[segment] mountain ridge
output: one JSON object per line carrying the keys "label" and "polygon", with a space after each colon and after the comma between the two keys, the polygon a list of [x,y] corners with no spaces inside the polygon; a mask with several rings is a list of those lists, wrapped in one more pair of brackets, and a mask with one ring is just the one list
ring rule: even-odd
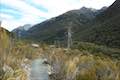
{"label": "mountain ridge", "polygon": [[37,41],[54,42],[56,40],[62,41],[66,41],[66,36],[67,28],[71,26],[72,27],[73,37],[73,41],[79,41],[95,43],[97,44],[104,45],[111,47],[115,47],[120,48],[120,36],[119,38],[120,32],[120,1],[118,0],[116,0],[111,6],[107,8],[103,7],[101,10],[97,10],[89,8],[86,8],[84,7],[78,10],[72,10],[65,13],[61,15],[48,20],[41,23],[35,25],[28,30],[26,35],[24,36],[28,39],[31,39]]}
{"label": "mountain ridge", "polygon": [[[96,20],[95,25],[92,26],[91,29],[87,30],[89,31],[84,31],[85,36],[84,34],[83,38],[84,36],[83,40],[95,43],[104,45],[104,44],[111,47],[115,47],[120,48],[120,35],[119,37],[120,33],[120,25],[119,27],[120,23],[120,0],[116,0],[110,7],[103,12],[97,16],[95,20]],[[84,39],[85,38],[87,39]]]}
{"label": "mountain ridge", "polygon": [[[28,36],[34,36],[34,39],[36,36],[36,40],[38,37],[38,39],[43,40],[47,40],[47,38],[50,39],[50,36],[52,37],[56,36],[57,35],[52,35],[52,36],[49,34],[51,33],[58,34],[59,34],[60,31],[60,35],[61,35],[65,36],[64,33],[65,31],[66,33],[66,28],[70,25],[68,24],[72,22],[71,26],[75,26],[74,27],[75,30],[73,31],[79,30],[77,29],[80,28],[79,26],[81,26],[81,31],[82,29],[86,27],[82,26],[85,24],[89,24],[95,17],[98,13],[96,10],[96,12],[91,10],[91,8],[86,8],[84,7],[79,10],[75,10],[69,11],[59,16],[55,17],[51,19],[36,25],[28,30],[28,34],[29,32]],[[48,33],[46,32],[48,32],[50,31],[50,33],[46,34]],[[62,34],[61,31],[64,31]],[[47,37],[46,37],[44,36],[49,36]],[[62,38],[61,36],[59,37],[61,38]],[[40,35],[37,35],[38,34]],[[58,37],[60,36],[57,36]]]}

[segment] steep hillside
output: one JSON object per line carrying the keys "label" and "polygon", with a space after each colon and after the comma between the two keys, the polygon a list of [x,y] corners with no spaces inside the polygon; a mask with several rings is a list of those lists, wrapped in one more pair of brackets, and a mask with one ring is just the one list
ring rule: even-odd
{"label": "steep hillside", "polygon": [[42,41],[40,40],[51,41],[49,40],[53,41],[57,39],[57,40],[61,40],[65,39],[66,35],[65,33],[68,31],[66,31],[68,27],[72,26],[73,30],[73,32],[75,32],[76,34],[76,32],[84,30],[87,26],[84,25],[89,24],[91,24],[93,19],[95,18],[95,16],[101,11],[93,10],[95,9],[87,8],[84,7],[79,10],[73,10],[59,16],[46,21],[42,23],[38,24],[34,26],[29,30],[28,31],[28,35],[26,35],[33,39],[38,40]]}
{"label": "steep hillside", "polygon": [[83,34],[85,35],[80,35],[80,36],[78,35],[76,36],[79,36],[79,39],[84,40],[82,41],[93,42],[98,44],[102,44],[112,47],[116,47],[120,48],[120,35],[119,37],[120,33],[120,1],[118,0],[116,0],[109,8],[97,16],[95,20],[97,21],[92,27],[87,29],[84,31],[77,33],[78,34]]}
{"label": "steep hillside", "polygon": [[120,0],[116,0],[107,10],[103,12],[99,15],[96,17],[100,20],[103,21],[107,19],[109,19],[120,14]]}

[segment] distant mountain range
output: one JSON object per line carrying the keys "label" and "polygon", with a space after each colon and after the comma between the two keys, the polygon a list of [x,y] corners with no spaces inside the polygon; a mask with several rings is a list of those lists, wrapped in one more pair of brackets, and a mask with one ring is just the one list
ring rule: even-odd
{"label": "distant mountain range", "polygon": [[75,10],[69,11],[61,15],[45,21],[41,23],[37,24],[33,26],[25,32],[24,37],[34,40],[39,41],[54,42],[56,40],[62,41],[66,40],[66,36],[67,28],[71,26],[72,28],[73,40],[76,41],[82,41],[89,42],[106,45],[112,47],[116,47],[120,48],[120,13],[120,0],[116,0],[111,6],[107,8],[105,7],[100,10],[90,9],[92,8],[86,8],[84,7],[78,10]]}
{"label": "distant mountain range", "polygon": [[102,11],[101,10],[97,10],[89,8],[86,8],[84,7],[79,10],[75,10],[69,11],[57,17],[55,17],[46,21],[36,25],[29,29],[27,32],[28,33],[27,36],[28,37],[32,38],[39,41],[39,40],[42,41],[40,40],[47,41],[52,41],[58,39],[60,40],[63,39],[61,40],[65,39],[65,34],[67,30],[67,27],[72,26],[74,28],[73,32],[81,31],[82,30],[86,28],[85,24],[86,26],[86,24],[90,24],[94,21],[93,20],[99,13],[103,11],[103,8]]}
{"label": "distant mountain range", "polygon": [[17,36],[22,37],[26,35],[26,32],[33,26],[30,24],[26,24],[24,25],[19,27],[13,30],[12,32],[16,34]]}

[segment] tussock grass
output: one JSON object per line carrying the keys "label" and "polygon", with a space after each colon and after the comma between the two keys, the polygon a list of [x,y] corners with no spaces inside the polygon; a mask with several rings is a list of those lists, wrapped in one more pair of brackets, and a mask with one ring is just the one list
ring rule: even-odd
{"label": "tussock grass", "polygon": [[[27,80],[28,78],[27,74],[23,67],[22,68],[21,64],[30,64],[33,59],[40,58],[42,57],[47,58],[50,64],[53,68],[53,74],[50,76],[51,80],[120,80],[120,60],[118,59],[115,60],[103,55],[93,55],[90,53],[97,54],[103,54],[107,52],[108,51],[111,55],[114,51],[115,50],[111,50],[113,51],[112,53],[110,48],[109,50],[108,47],[106,52],[105,47],[102,47],[104,46],[99,47],[95,45],[90,46],[91,44],[82,45],[80,48],[81,49],[74,49],[68,50],[64,48],[61,48],[51,47],[45,44],[40,45],[40,47],[38,48],[34,48],[29,45],[31,44],[21,41],[12,41],[8,35],[5,31],[1,31],[3,32],[0,32],[0,80],[17,80],[15,79],[22,80]],[[28,61],[25,60],[28,59]]]}
{"label": "tussock grass", "polygon": [[[40,56],[35,52],[39,50],[33,49],[30,45],[30,44],[23,42],[18,40],[18,42],[16,39],[16,42],[12,40],[8,33],[4,30],[0,30],[0,80],[17,80],[15,79],[22,80],[27,80],[28,76],[27,78],[27,74],[22,65],[23,64],[28,64],[31,62],[29,61],[37,57],[38,56]],[[28,61],[27,62],[23,60],[28,59]]]}
{"label": "tussock grass", "polygon": [[120,60],[113,61],[115,60],[113,60],[108,57],[91,55],[92,54],[83,54],[86,52],[82,53],[81,51],[73,50],[65,51],[67,50],[61,49],[61,50],[57,48],[56,48],[52,51],[56,51],[53,53],[54,52],[46,54],[49,55],[49,60],[53,66],[53,67],[56,72],[52,77],[52,79],[50,80],[119,80],[120,78],[119,79],[120,72],[119,63],[118,61]]}

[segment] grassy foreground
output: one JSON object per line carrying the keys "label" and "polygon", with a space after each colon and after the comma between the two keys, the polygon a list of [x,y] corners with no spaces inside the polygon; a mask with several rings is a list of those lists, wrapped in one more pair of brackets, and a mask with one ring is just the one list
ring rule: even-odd
{"label": "grassy foreground", "polygon": [[[32,60],[38,58],[43,57],[47,58],[50,64],[52,65],[54,73],[50,76],[51,80],[120,80],[120,60],[118,59],[112,59],[108,57],[103,55],[99,56],[99,55],[93,55],[90,53],[94,53],[92,49],[90,48],[87,49],[83,47],[79,49],[74,49],[68,50],[64,48],[58,48],[52,47],[48,45],[40,45],[40,47],[38,48],[33,48],[30,43],[28,43],[21,41],[14,41],[9,38],[5,31],[1,31],[3,32],[0,32],[0,80],[27,80],[28,78],[28,74],[23,66],[23,64],[28,65],[26,64],[30,64]],[[98,53],[103,53],[105,52],[99,51]],[[97,49],[95,52],[97,54]],[[93,48],[95,49],[97,48]]]}

